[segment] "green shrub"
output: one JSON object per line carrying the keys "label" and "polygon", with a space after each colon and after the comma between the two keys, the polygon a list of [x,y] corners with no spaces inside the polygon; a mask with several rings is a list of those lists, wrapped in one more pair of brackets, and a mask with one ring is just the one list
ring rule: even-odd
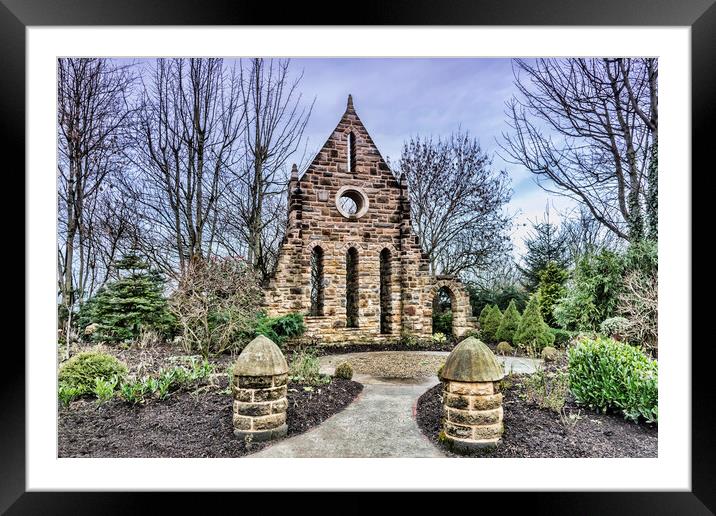
{"label": "green shrub", "polygon": [[496,350],[497,354],[502,355],[512,355],[514,351],[514,349],[508,342],[502,341],[504,342],[501,342],[497,345]]}
{"label": "green shrub", "polygon": [[353,370],[351,364],[348,362],[343,362],[337,366],[334,373],[334,377],[349,380],[351,380],[353,376]]}
{"label": "green shrub", "polygon": [[95,379],[95,384],[93,390],[93,394],[97,397],[99,404],[110,400],[114,395],[115,389],[119,381],[119,379],[115,376],[108,380],[97,377]]}
{"label": "green shrub", "polygon": [[493,306],[490,310],[485,319],[485,323],[481,330],[481,336],[488,342],[495,342],[497,339],[496,335],[502,319],[502,314],[500,310],[497,306]]}
{"label": "green shrub", "polygon": [[599,337],[595,339],[584,339],[568,350],[569,375],[570,389],[579,403],[604,411],[609,408],[621,411],[625,417],[635,421],[641,417],[650,422],[658,422],[658,363],[650,358],[638,348],[607,338]]}
{"label": "green shrub", "polygon": [[549,327],[543,322],[539,306],[538,296],[534,294],[528,303],[523,314],[517,330],[514,336],[514,344],[523,349],[530,349],[536,352],[541,351],[544,347],[553,345],[555,336],[549,331]]}
{"label": "green shrub", "polygon": [[629,321],[623,317],[612,317],[604,320],[600,325],[599,329],[604,336],[614,338],[617,340],[622,340],[627,333],[629,328]]}
{"label": "green shrub", "polygon": [[150,270],[147,264],[134,255],[128,255],[114,265],[121,277],[105,285],[91,298],[81,306],[78,317],[78,327],[83,329],[90,326],[93,330],[86,333],[90,340],[115,343],[138,338],[143,329],[151,329],[166,337],[172,336],[176,330],[176,319],[170,311],[167,301],[163,294],[164,281],[160,274]]}
{"label": "green shrub", "polygon": [[447,336],[443,333],[434,333],[432,337],[433,342],[441,344],[441,343],[445,343],[447,340]]}
{"label": "green shrub", "polygon": [[147,394],[149,394],[149,387],[148,383],[142,380],[130,379],[121,384],[119,391],[120,397],[127,402],[132,404],[143,403]]}
{"label": "green shrub", "polygon": [[593,331],[598,329],[601,322],[615,314],[624,270],[623,261],[620,256],[610,251],[604,250],[598,255],[586,255],[578,262],[574,272],[571,286],[567,289],[565,294],[556,304],[553,311],[556,323],[563,328],[570,330],[587,331]]}
{"label": "green shrub", "polygon": [[432,328],[434,333],[440,333],[448,335],[452,335],[453,331],[453,315],[451,310],[444,310],[446,311],[433,313],[432,324],[433,324]]}
{"label": "green shrub", "polygon": [[543,408],[559,413],[562,411],[566,401],[566,396],[569,389],[569,378],[567,373],[561,370],[553,372],[546,372],[540,368],[537,372],[527,377],[524,382],[523,396],[529,401],[538,405]]}
{"label": "green shrub", "polygon": [[541,354],[541,358],[546,362],[554,362],[557,357],[557,350],[551,346],[547,346],[542,349]]}
{"label": "green shrub", "polygon": [[289,367],[289,375],[291,380],[300,383],[315,385],[325,384],[330,382],[330,377],[320,373],[320,363],[314,352],[310,351],[302,351],[291,360]]}
{"label": "green shrub", "polygon": [[303,314],[299,313],[291,313],[283,316],[271,317],[260,317],[255,331],[256,335],[263,335],[272,340],[277,344],[281,344],[288,339],[301,336],[306,330]]}
{"label": "green shrub", "polygon": [[563,348],[566,347],[573,335],[573,333],[563,329],[559,328],[549,328],[550,333],[555,337],[553,343],[555,347],[559,347]]}
{"label": "green shrub", "polygon": [[409,347],[414,347],[418,345],[418,341],[415,335],[408,330],[404,328],[401,332],[399,343],[404,346]]}
{"label": "green shrub", "polygon": [[520,323],[521,317],[516,307],[514,300],[509,302],[509,304],[503,315],[499,326],[495,336],[496,340],[500,341],[513,342],[514,335]]}
{"label": "green shrub", "polygon": [[114,356],[98,352],[83,352],[72,357],[60,367],[58,378],[60,385],[81,395],[93,393],[96,385],[96,378],[108,382],[116,378],[119,382],[127,375],[127,367]]}
{"label": "green shrub", "polygon": [[67,406],[73,401],[84,394],[85,394],[82,390],[77,387],[64,384],[59,384],[58,391],[58,398],[60,402],[63,406]]}
{"label": "green shrub", "polygon": [[564,293],[564,284],[567,279],[568,275],[567,271],[559,266],[554,262],[550,261],[544,269],[539,274],[540,279],[537,294],[539,301],[541,313],[544,321],[552,327],[555,323],[553,312],[554,306]]}
{"label": "green shrub", "polygon": [[491,313],[492,309],[492,305],[486,304],[482,309],[479,315],[478,320],[480,327],[481,331],[483,329],[488,315]]}

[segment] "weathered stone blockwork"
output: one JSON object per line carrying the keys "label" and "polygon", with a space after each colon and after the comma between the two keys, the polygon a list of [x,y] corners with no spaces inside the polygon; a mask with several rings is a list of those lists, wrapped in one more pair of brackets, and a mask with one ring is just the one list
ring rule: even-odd
{"label": "weathered stone blockwork", "polygon": [[[289,186],[287,231],[281,249],[276,271],[266,291],[266,309],[271,316],[297,312],[304,313],[309,334],[318,338],[321,343],[397,339],[403,331],[419,337],[431,336],[432,330],[432,301],[439,288],[447,286],[453,300],[454,332],[458,337],[475,326],[467,292],[457,279],[430,276],[428,261],[411,226],[408,187],[403,177],[396,180],[358,116],[349,97],[347,108],[337,126],[300,179],[295,166]],[[322,278],[321,307],[318,314],[311,315],[311,255],[317,245],[322,251]],[[347,284],[347,254],[352,247],[357,251],[358,259],[357,297],[357,325],[347,328],[355,319],[347,311],[350,288]],[[342,194],[357,202],[353,215],[338,207]],[[382,299],[381,305],[381,252],[384,252]],[[381,310],[384,322],[381,334]]]}

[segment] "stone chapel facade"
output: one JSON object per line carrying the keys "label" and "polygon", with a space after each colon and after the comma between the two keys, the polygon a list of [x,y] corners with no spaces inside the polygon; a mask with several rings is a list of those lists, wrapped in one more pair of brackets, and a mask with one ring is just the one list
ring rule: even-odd
{"label": "stone chapel facade", "polygon": [[445,288],[450,295],[453,315],[453,333],[458,337],[476,326],[466,289],[457,279],[446,276],[432,276],[429,272],[429,264],[411,227],[410,206],[405,178],[396,179],[378,150],[357,114],[349,94],[346,110],[336,127],[303,175],[299,178],[296,166],[292,170],[288,195],[288,224],[275,271],[266,289],[265,306],[270,317],[299,311],[304,314],[308,335],[318,338],[321,343],[397,340],[406,333],[422,338],[431,336],[433,301],[439,289]]}

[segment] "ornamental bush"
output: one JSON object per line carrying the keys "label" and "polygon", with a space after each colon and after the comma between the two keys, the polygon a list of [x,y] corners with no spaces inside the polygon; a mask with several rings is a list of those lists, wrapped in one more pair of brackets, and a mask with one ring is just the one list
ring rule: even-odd
{"label": "ornamental bush", "polygon": [[492,309],[492,305],[486,304],[482,309],[479,315],[478,320],[481,331],[484,327],[487,316],[488,316]]}
{"label": "ornamental bush", "polygon": [[540,279],[537,292],[539,299],[541,313],[544,321],[549,325],[554,327],[555,323],[553,312],[554,307],[558,301],[564,294],[564,284],[567,279],[568,275],[567,271],[554,262],[550,261],[544,269],[539,274]]}
{"label": "ornamental bush", "polygon": [[613,317],[604,320],[600,325],[600,331],[604,336],[613,338],[616,340],[623,340],[628,330],[629,322],[625,317]]}
{"label": "ornamental bush", "polygon": [[636,421],[641,417],[648,422],[658,422],[658,363],[638,348],[608,338],[598,337],[594,339],[584,339],[568,350],[568,365],[570,389],[578,402],[603,412],[609,409],[621,411],[626,418]]}
{"label": "ornamental bush", "polygon": [[261,316],[258,320],[255,331],[256,335],[263,335],[280,345],[288,339],[298,337],[304,334],[306,330],[303,314],[299,313],[291,313],[283,316],[269,317]]}
{"label": "ornamental bush", "polygon": [[516,307],[514,300],[511,300],[502,317],[500,324],[496,333],[496,340],[500,341],[513,342],[514,335],[520,323],[521,317]]}
{"label": "ornamental bush", "polygon": [[555,347],[566,347],[573,335],[573,333],[569,331],[559,328],[550,328],[549,330],[555,338],[553,343]]}
{"label": "ornamental bush", "polygon": [[343,362],[337,366],[334,373],[334,377],[349,380],[351,380],[353,375],[353,370],[351,364],[348,362]]}
{"label": "ornamental bush", "polygon": [[535,351],[541,351],[544,347],[552,345],[555,338],[553,334],[549,331],[549,327],[543,321],[540,310],[538,296],[533,295],[526,307],[514,336],[514,344],[522,349],[531,349]]}
{"label": "ornamental bush", "polygon": [[481,337],[488,342],[495,342],[497,339],[497,334],[502,318],[502,313],[497,306],[493,306],[490,310],[485,319],[485,323],[481,330]]}
{"label": "ornamental bush", "polygon": [[98,379],[102,382],[110,382],[116,384],[124,379],[128,371],[126,366],[114,356],[98,352],[83,352],[74,356],[64,363],[59,370],[58,380],[63,393],[72,392],[76,397],[94,392]]}

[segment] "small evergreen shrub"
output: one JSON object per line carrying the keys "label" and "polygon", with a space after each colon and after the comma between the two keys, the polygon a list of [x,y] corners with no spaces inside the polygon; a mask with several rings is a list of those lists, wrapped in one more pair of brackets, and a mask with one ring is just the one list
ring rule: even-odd
{"label": "small evergreen shrub", "polygon": [[512,355],[514,351],[514,349],[508,342],[502,341],[504,342],[501,342],[497,345],[496,350],[497,354],[502,355]]}
{"label": "small evergreen shrub", "polygon": [[552,362],[556,360],[557,356],[557,350],[551,346],[547,346],[542,349],[541,354],[541,358],[546,362]]}
{"label": "small evergreen shrub", "polygon": [[553,312],[554,307],[558,301],[564,294],[564,284],[568,277],[567,271],[551,260],[544,269],[539,274],[539,284],[537,294],[543,319],[548,325],[553,326],[555,323]]}
{"label": "small evergreen shrub", "polygon": [[513,342],[514,336],[519,324],[521,317],[516,307],[514,300],[511,300],[503,315],[499,326],[495,336],[496,340],[500,341]]}
{"label": "small evergreen shrub", "polygon": [[58,378],[60,388],[64,386],[65,392],[74,392],[78,396],[94,392],[97,378],[108,383],[114,379],[120,382],[127,375],[127,367],[113,356],[104,353],[94,352],[83,352],[72,357],[60,367]]}
{"label": "small evergreen shrub", "polygon": [[658,422],[658,363],[636,347],[607,338],[598,337],[594,339],[584,339],[568,350],[569,377],[570,389],[578,402],[603,412],[610,408],[621,411],[626,418],[636,421],[641,417],[648,422]]}
{"label": "small evergreen shrub", "polygon": [[488,316],[492,309],[492,305],[488,304],[486,304],[482,309],[479,315],[478,320],[481,331],[484,327],[487,316]]}
{"label": "small evergreen shrub", "polygon": [[481,336],[488,342],[495,342],[497,339],[497,334],[502,318],[502,313],[497,306],[493,306],[485,319],[485,323],[481,330]]}
{"label": "small evergreen shrub", "polygon": [[351,380],[353,376],[353,370],[351,364],[348,362],[343,362],[337,366],[334,373],[334,377],[349,380]]}
{"label": "small evergreen shrub", "polygon": [[305,333],[306,329],[303,314],[299,313],[291,313],[283,316],[271,317],[263,316],[259,318],[255,331],[256,335],[263,335],[280,345],[289,339],[299,337]]}
{"label": "small evergreen shrub", "polygon": [[559,347],[563,348],[567,346],[572,337],[572,332],[559,328],[548,328],[554,337],[553,343],[555,347]]}
{"label": "small evergreen shrub", "polygon": [[524,311],[519,325],[514,337],[514,344],[523,349],[530,349],[539,352],[545,347],[553,344],[555,338],[553,334],[549,331],[549,327],[543,322],[539,306],[538,296],[533,295]]}
{"label": "small evergreen shrub", "polygon": [[624,338],[627,334],[629,329],[629,321],[623,317],[613,317],[604,320],[600,325],[600,331],[604,336],[613,338],[617,340],[624,340]]}

